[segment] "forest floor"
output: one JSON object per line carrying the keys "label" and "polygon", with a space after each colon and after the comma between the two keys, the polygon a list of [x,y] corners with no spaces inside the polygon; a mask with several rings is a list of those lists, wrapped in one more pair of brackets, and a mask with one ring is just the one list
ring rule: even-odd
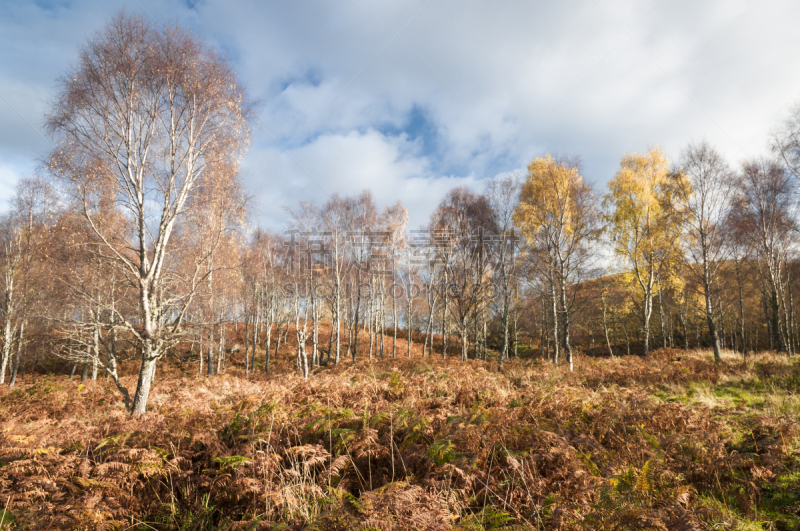
{"label": "forest floor", "polygon": [[[288,350],[278,358],[273,375],[245,375],[232,359],[225,375],[202,377],[194,365],[165,364],[159,369],[146,416],[134,419],[125,411],[119,393],[109,379],[80,383],[63,375],[28,375],[22,385],[0,393],[0,529],[299,529],[507,529],[800,530],[800,358],[761,353],[746,360],[730,352],[718,365],[707,352],[657,351],[648,358],[578,358],[574,374],[536,358],[511,360],[499,371],[497,362],[442,360],[440,356],[404,358],[405,350],[398,349],[398,358],[322,367],[305,382],[290,366]],[[133,387],[135,375],[123,381]]]}

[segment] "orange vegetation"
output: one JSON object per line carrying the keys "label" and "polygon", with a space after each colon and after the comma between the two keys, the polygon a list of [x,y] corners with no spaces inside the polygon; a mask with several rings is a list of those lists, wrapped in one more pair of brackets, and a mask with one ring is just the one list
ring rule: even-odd
{"label": "orange vegetation", "polygon": [[797,419],[747,403],[690,400],[689,387],[776,377],[788,389],[800,383],[800,366],[780,356],[760,356],[745,366],[733,357],[715,365],[708,354],[661,350],[649,358],[579,359],[575,374],[537,360],[511,360],[499,372],[496,362],[403,358],[323,367],[307,381],[294,374],[285,358],[280,372],[246,378],[231,360],[226,374],[206,379],[174,364],[159,368],[148,413],[139,419],[127,414],[112,382],[102,379],[81,384],[64,376],[39,376],[17,390],[1,390],[0,501],[25,529],[707,529],[720,523],[772,521],[794,526],[800,500],[790,498],[800,471]]}

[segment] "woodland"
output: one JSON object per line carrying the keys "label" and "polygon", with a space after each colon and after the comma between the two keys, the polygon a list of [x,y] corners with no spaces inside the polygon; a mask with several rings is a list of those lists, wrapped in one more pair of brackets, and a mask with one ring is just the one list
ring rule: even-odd
{"label": "woodland", "polygon": [[625,154],[602,192],[584,179],[579,157],[534,155],[525,171],[488,179],[481,191],[457,186],[446,193],[424,227],[412,227],[402,203],[379,208],[369,190],[286,206],[288,223],[279,230],[262,229],[239,171],[258,109],[225,56],[178,25],[161,25],[121,12],[81,47],[78,59],[61,77],[45,121],[55,146],[35,176],[21,180],[0,219],[0,529],[411,529],[800,530],[800,332],[793,295],[800,287],[800,105],[776,124],[763,156],[733,164],[706,141],[689,142],[673,162],[660,147]]}

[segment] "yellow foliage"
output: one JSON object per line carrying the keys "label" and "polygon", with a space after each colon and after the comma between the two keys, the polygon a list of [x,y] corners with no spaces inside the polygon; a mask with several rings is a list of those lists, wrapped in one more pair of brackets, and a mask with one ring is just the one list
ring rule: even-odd
{"label": "yellow foliage", "polygon": [[664,287],[679,287],[680,282],[677,276],[672,274],[680,256],[679,235],[686,215],[679,205],[679,196],[688,193],[690,182],[683,173],[670,171],[668,159],[659,148],[654,148],[645,154],[632,153],[623,157],[618,171],[609,185],[609,191],[604,200],[608,229],[616,254],[630,265],[633,278],[641,287],[645,296],[652,295],[657,283]]}
{"label": "yellow foliage", "polygon": [[530,241],[544,231],[552,231],[555,226],[562,231],[565,237],[574,232],[581,223],[581,212],[575,196],[585,185],[576,167],[558,161],[548,154],[543,157],[537,157],[528,165],[528,176],[522,187],[519,206],[514,218]]}
{"label": "yellow foliage", "polygon": [[588,242],[597,237],[597,212],[591,187],[584,182],[575,164],[567,160],[558,160],[549,155],[535,158],[528,166],[528,175],[522,186],[519,204],[514,215],[514,220],[527,242],[523,252],[534,254],[546,253],[551,266],[555,267],[562,282],[569,282],[575,266],[571,259]]}

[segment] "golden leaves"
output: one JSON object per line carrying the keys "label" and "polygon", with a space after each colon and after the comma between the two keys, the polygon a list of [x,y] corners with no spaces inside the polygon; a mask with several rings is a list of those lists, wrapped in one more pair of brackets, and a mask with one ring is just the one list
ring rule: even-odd
{"label": "golden leaves", "polygon": [[680,256],[678,240],[686,214],[679,205],[680,195],[688,193],[691,184],[683,173],[670,171],[669,161],[659,148],[654,148],[644,154],[627,154],[621,161],[620,168],[609,185],[609,192],[602,201],[606,211],[605,217],[615,252],[632,266],[634,274],[640,279],[643,275],[655,278],[665,272]]}
{"label": "golden leaves", "polygon": [[579,205],[576,201],[576,196],[585,186],[576,166],[564,161],[558,161],[548,154],[543,157],[537,157],[528,165],[528,176],[522,187],[519,206],[514,219],[529,239],[544,231],[551,230],[553,225],[557,225],[567,232],[573,231],[580,214]]}

